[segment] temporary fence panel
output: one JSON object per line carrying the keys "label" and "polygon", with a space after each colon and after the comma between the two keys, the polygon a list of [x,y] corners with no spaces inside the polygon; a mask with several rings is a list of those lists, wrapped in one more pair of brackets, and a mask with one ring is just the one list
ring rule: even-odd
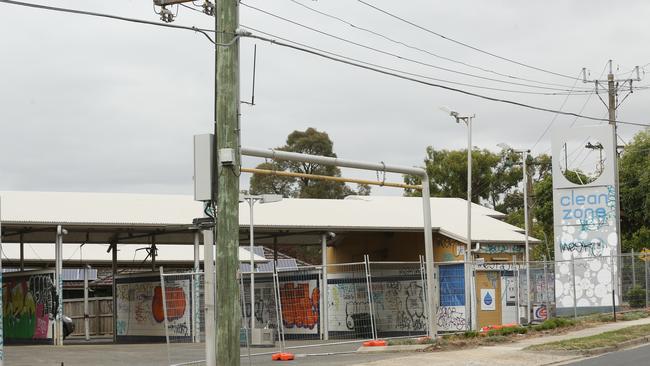
{"label": "temporary fence panel", "polygon": [[[621,268],[619,264],[619,258],[616,253],[616,247],[606,244],[615,240],[616,234],[609,234],[608,242],[599,239],[595,239],[579,245],[573,242],[566,244],[561,244],[556,250],[556,298],[558,315],[576,315],[606,311],[614,306],[618,306],[620,302],[619,292],[620,288],[619,277]],[[572,237],[568,233],[566,237]],[[575,284],[575,292],[572,290]]]}
{"label": "temporary fence panel", "polygon": [[[542,322],[554,315],[555,301],[555,287],[554,264],[547,262],[530,262],[531,300],[532,309],[531,318],[531,322]],[[523,273],[525,277],[525,269]]]}
{"label": "temporary fence panel", "polygon": [[204,326],[205,322],[203,300],[204,302],[203,272],[164,273],[161,266],[160,275],[160,287],[155,289],[154,297],[160,296],[162,301],[162,318],[164,325],[168,357],[170,365],[195,364],[205,359],[205,343]]}
{"label": "temporary fence panel", "polygon": [[315,267],[308,267],[304,269],[283,271],[278,271],[278,279],[280,310],[282,317],[282,322],[281,326],[285,339],[291,340],[296,339],[320,339],[322,334],[320,321],[321,307],[320,297],[322,285],[321,273],[319,268]]}
{"label": "temporary fence panel", "polygon": [[[116,277],[116,310],[117,318],[115,322],[118,342],[165,342],[168,330],[179,337],[192,337],[192,278],[187,274],[181,274],[178,279],[170,280],[167,289],[163,291],[164,284],[161,280],[160,272],[147,272],[120,276]],[[169,310],[169,316],[165,317],[165,298],[169,298],[177,307]]]}
{"label": "temporary fence panel", "polygon": [[466,304],[469,297],[465,293],[465,263],[438,263],[436,266],[438,270],[439,288],[439,303],[437,309],[437,324],[439,332],[454,332],[467,330],[471,315],[468,313]]}
{"label": "temporary fence panel", "polygon": [[522,265],[513,260],[511,261],[495,261],[491,262],[477,261],[471,264],[473,268],[476,291],[476,304],[471,304],[476,308],[472,311],[476,314],[476,330],[486,326],[519,323],[522,316],[526,315],[525,286],[525,271],[520,272]]}
{"label": "temporary fence panel", "polygon": [[370,289],[372,302],[373,318],[377,336],[383,338],[405,336],[421,336],[427,334],[427,311],[425,293],[426,287],[421,271],[422,269],[419,262],[369,262],[371,284]]}
{"label": "temporary fence panel", "polygon": [[622,303],[632,308],[647,307],[647,271],[648,269],[646,260],[650,260],[650,257],[646,257],[635,252],[621,256],[620,261],[621,271],[620,282]]}
{"label": "temporary fence panel", "polygon": [[242,281],[243,287],[241,290],[242,298],[242,321],[246,324],[251,324],[251,316],[255,316],[255,327],[265,329],[273,329],[277,339],[278,322],[276,314],[276,305],[274,291],[274,282],[272,273],[255,273],[254,282],[255,280],[255,294],[254,299],[255,303],[254,310],[255,314],[251,314],[250,273],[242,273]]}
{"label": "temporary fence panel", "polygon": [[369,300],[365,263],[355,263],[353,264],[339,264],[327,266],[328,275],[327,294],[328,320],[329,340],[364,340],[373,338],[373,328]]}
{"label": "temporary fence panel", "polygon": [[618,274],[618,257],[606,256],[581,257],[576,256],[568,260],[556,261],[555,285],[557,306],[556,311],[559,316],[576,316],[585,314],[611,311],[614,305],[618,306],[620,302],[618,293],[620,286],[616,285]]}

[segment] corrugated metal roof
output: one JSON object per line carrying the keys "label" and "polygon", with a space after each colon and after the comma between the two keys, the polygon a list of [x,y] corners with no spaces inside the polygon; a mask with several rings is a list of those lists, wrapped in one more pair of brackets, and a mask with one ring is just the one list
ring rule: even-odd
{"label": "corrugated metal roof", "polygon": [[[62,275],[62,281],[84,281],[84,268],[63,268]],[[88,271],[88,281],[95,281],[98,277],[98,270],[94,268],[90,268]],[[3,267],[2,272],[11,273],[20,272],[20,268]],[[25,267],[25,271],[32,270]]]}

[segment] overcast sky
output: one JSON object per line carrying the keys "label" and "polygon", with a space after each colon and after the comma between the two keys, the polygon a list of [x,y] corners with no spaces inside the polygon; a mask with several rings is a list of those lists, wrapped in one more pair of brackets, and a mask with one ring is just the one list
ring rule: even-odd
{"label": "overcast sky", "polygon": [[[0,4],[0,190],[16,190],[181,193],[192,193],[192,135],[212,131],[213,111],[213,47],[200,33]],[[244,39],[241,43],[241,97],[247,100],[251,91],[252,47],[258,44],[257,106],[242,106],[242,145],[263,148],[283,145],[289,132],[314,127],[327,132],[334,142],[335,152],[343,158],[412,166],[421,165],[426,145],[453,149],[466,147],[466,130],[438,109],[441,105],[476,116],[473,137],[474,146],[496,150],[496,144],[504,141],[517,148],[532,147],[555,115],[487,101],[374,73],[259,41]],[[650,3],[642,0],[619,2],[587,0],[507,1],[503,0],[407,1],[367,1],[432,30],[493,53],[554,72],[577,77],[584,66],[597,79],[610,57],[618,74],[650,62]],[[506,74],[567,87],[557,87],[507,78],[460,65],[394,43],[313,12],[289,0],[245,0],[246,3],[349,40],[437,66],[493,78],[569,90],[575,81],[518,66],[458,45],[402,23],[353,0],[300,0],[296,1],[426,51]],[[321,35],[242,6],[240,23],[286,38],[352,57],[434,78],[503,89],[549,92],[545,90],[494,82],[456,74],[391,57]],[[43,1],[39,3],[158,21],[149,0],[86,1],[76,0]],[[469,91],[555,109],[562,105],[566,97],[492,91],[460,86]],[[629,97],[619,110],[619,119],[647,123],[648,90],[640,90]],[[213,19],[181,7],[175,24],[213,28]],[[589,99],[582,113],[602,118],[607,111],[595,95]],[[562,110],[579,112],[588,99],[586,95],[570,96]],[[620,135],[626,142],[640,128],[621,125]],[[534,153],[547,152],[550,147],[549,132],[534,149]],[[376,173],[345,170],[344,176],[372,178]],[[559,116],[553,126],[569,126],[575,118]],[[398,189],[373,189],[376,194],[402,194]],[[248,176],[242,176],[242,189],[248,186]],[[258,161],[247,159],[244,166],[254,166]],[[595,123],[579,119],[575,126]],[[578,81],[577,89],[589,86]],[[388,178],[400,182],[399,175]]]}

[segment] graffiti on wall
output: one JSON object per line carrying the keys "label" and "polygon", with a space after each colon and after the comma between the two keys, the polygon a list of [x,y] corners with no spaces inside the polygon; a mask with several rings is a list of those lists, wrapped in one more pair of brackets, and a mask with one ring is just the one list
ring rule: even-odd
{"label": "graffiti on wall", "polygon": [[3,284],[2,290],[3,302],[3,319],[4,337],[8,340],[44,340],[52,338],[50,323],[54,318],[55,301],[53,277],[52,273],[21,276],[8,276]]}
{"label": "graffiti on wall", "polygon": [[506,244],[481,244],[479,250],[475,253],[492,254],[516,254],[524,252],[524,247],[520,245]]}
{"label": "graffiti on wall", "polygon": [[375,309],[377,327],[378,331],[421,330],[426,329],[426,311],[424,303],[424,292],[422,286],[421,281],[412,280],[409,281],[373,282],[372,290],[373,292],[373,305]]}
{"label": "graffiti on wall", "polygon": [[369,305],[367,295],[367,289],[364,283],[351,283],[337,283],[328,285],[329,298],[328,307],[328,325],[330,331],[351,331],[355,329],[355,318],[360,314],[369,314]]}
{"label": "graffiti on wall", "polygon": [[[286,334],[318,334],[320,320],[320,291],[317,280],[299,280],[295,281],[280,279],[280,297],[282,308],[283,323]],[[255,283],[255,317],[256,327],[265,327],[273,329],[277,328],[276,304],[273,283],[263,279]],[[243,291],[243,301],[242,316],[246,322],[250,322],[251,311],[250,284],[245,284]]]}
{"label": "graffiti on wall", "polygon": [[439,306],[437,312],[437,325],[439,331],[458,331],[467,329],[467,320],[464,306]]}
{"label": "graffiti on wall", "polygon": [[[165,310],[167,313],[167,318],[168,322],[180,319],[186,313],[187,301],[183,287],[166,287],[164,301],[163,303],[163,298],[162,289],[159,285],[154,288],[154,294],[152,302],[152,313],[155,320],[159,323],[165,321]],[[166,309],[164,308],[164,304],[166,304]]]}
{"label": "graffiti on wall", "polygon": [[511,262],[477,262],[475,265],[475,269],[478,271],[482,270],[487,271],[513,271],[518,269],[520,265],[514,264]]}
{"label": "graffiti on wall", "polygon": [[314,329],[319,322],[320,292],[318,287],[311,288],[310,283],[301,283],[289,282],[281,285],[280,290],[280,295],[282,306],[283,323],[285,328],[297,328]]}
{"label": "graffiti on wall", "polygon": [[165,284],[165,296],[164,303],[160,282],[150,278],[142,278],[142,282],[119,283],[118,279],[116,298],[117,311],[116,328],[118,336],[165,336],[165,309],[167,313],[167,327],[170,336],[191,336],[190,291],[190,280],[171,281]]}
{"label": "graffiti on wall", "polygon": [[[271,328],[277,328],[275,297],[272,283],[265,282],[255,284],[255,320],[256,324]],[[243,296],[244,296],[244,307],[242,310],[242,315],[247,323],[250,322],[251,313],[250,294],[250,286],[244,286]]]}
{"label": "graffiti on wall", "polygon": [[[409,276],[405,276],[403,269],[374,275],[372,283],[372,302],[375,319],[375,325],[378,332],[425,332],[427,325],[427,312],[425,300],[425,291],[418,273],[408,270]],[[360,329],[366,331],[369,326],[370,305],[368,299],[368,288],[365,282],[344,274],[331,274],[328,288],[328,327],[330,332],[354,332]],[[287,334],[315,334],[319,331],[321,291],[316,280],[280,282],[280,296],[284,324]],[[256,282],[255,315],[257,324],[275,328],[275,302],[272,282]],[[440,331],[458,331],[467,329],[467,317],[464,306],[439,306],[438,311],[437,323]],[[244,316],[250,318],[250,295],[245,286],[244,297],[245,301]]]}
{"label": "graffiti on wall", "polygon": [[451,239],[445,238],[441,238],[434,247],[437,253],[436,256],[437,257],[444,262],[456,261],[457,260],[462,260],[465,253],[465,245]]}

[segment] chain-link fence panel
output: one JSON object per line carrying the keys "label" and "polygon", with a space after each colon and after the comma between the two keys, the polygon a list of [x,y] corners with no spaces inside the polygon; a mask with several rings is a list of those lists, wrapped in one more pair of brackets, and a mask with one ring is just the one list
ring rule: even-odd
{"label": "chain-link fence panel", "polygon": [[[277,306],[276,297],[276,286],[273,273],[255,273],[251,279],[251,273],[242,273],[241,286],[242,310],[242,328],[249,333],[249,341],[254,347],[271,346],[279,339]],[[240,342],[243,348],[246,342],[245,334],[241,333]],[[254,288],[254,296],[251,296],[251,288]]]}
{"label": "chain-link fence panel", "polygon": [[470,264],[473,268],[470,285],[473,289],[468,294],[469,305],[473,329],[480,329],[493,326],[507,324],[519,324],[526,315],[527,303],[526,299],[527,287],[526,271],[522,270],[524,266],[513,258],[512,260],[492,261],[476,261]]}
{"label": "chain-link fence panel", "polygon": [[617,257],[607,256],[582,256],[555,262],[556,270],[556,311],[559,316],[577,316],[586,314],[612,311],[614,305],[619,306],[618,294],[620,286],[616,285],[619,277],[618,271],[619,267]]}
{"label": "chain-link fence panel", "polygon": [[203,272],[169,273],[163,273],[161,268],[161,286],[154,290],[160,294],[154,293],[154,298],[160,297],[162,301],[162,313],[153,316],[159,316],[156,320],[164,322],[169,365],[193,365],[202,364],[205,359],[205,341],[204,280]]}
{"label": "chain-link fence panel", "polygon": [[626,253],[619,257],[619,263],[621,270],[619,285],[621,289],[621,303],[624,307],[633,309],[638,308],[644,308],[648,306],[647,279],[648,264],[644,255],[638,255],[638,253]]}
{"label": "chain-link fence panel", "polygon": [[437,331],[440,333],[459,332],[464,331],[469,329],[471,322],[471,306],[469,305],[471,297],[471,293],[466,293],[470,288],[466,283],[466,277],[470,276],[466,271],[466,263],[448,262],[435,263],[437,275],[436,287],[437,291],[438,301],[436,308],[436,318]]}
{"label": "chain-link fence panel", "polygon": [[555,315],[555,267],[553,262],[541,261],[537,262],[530,262],[529,266],[530,280],[531,322],[537,323],[549,319]]}
{"label": "chain-link fence panel", "polygon": [[327,292],[324,298],[327,304],[327,308],[324,317],[327,329],[327,340],[365,340],[373,338],[373,326],[372,322],[368,278],[365,263],[353,263],[351,264],[336,264],[327,266]]}
{"label": "chain-link fence panel", "polygon": [[423,269],[420,262],[369,262],[369,275],[372,311],[372,318],[376,337],[384,338],[408,336],[422,336],[428,334],[427,323],[427,314],[426,286],[423,274]]}

